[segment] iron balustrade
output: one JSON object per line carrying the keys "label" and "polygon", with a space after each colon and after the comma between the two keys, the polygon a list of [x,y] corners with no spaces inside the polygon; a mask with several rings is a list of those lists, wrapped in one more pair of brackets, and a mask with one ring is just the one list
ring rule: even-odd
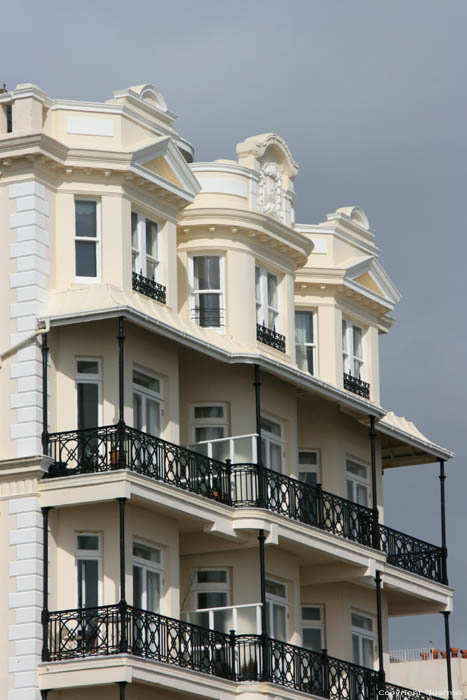
{"label": "iron balustrade", "polygon": [[166,288],[165,286],[138,273],[132,271],[132,289],[161,303],[166,305]]}
{"label": "iron balustrade", "polygon": [[286,340],[285,336],[279,333],[274,330],[269,328],[263,324],[256,324],[257,336],[258,341],[284,353],[286,352]]}
{"label": "iron balustrade", "polygon": [[190,317],[195,323],[201,327],[210,328],[224,328],[224,309],[219,307],[214,308],[200,308],[192,309],[190,313]]}
{"label": "iron balustrade", "polygon": [[443,576],[443,549],[424,541],[405,534],[384,525],[380,525],[380,550],[387,554],[387,563],[435,581],[444,583]]}
{"label": "iron balustrade", "polygon": [[241,635],[219,632],[131,606],[111,605],[91,608],[49,612],[47,624],[47,634],[50,662],[63,661],[78,658],[120,654],[124,642],[125,652],[131,655],[237,682],[268,682],[278,686],[334,700],[377,700],[381,693],[393,700],[412,700],[414,695],[426,700],[433,697],[388,683],[384,685],[381,676],[377,671],[278,640],[260,635]]}
{"label": "iron balustrade", "polygon": [[370,384],[364,381],[359,378],[347,373],[344,373],[343,376],[344,389],[352,392],[366,399],[370,399]]}
{"label": "iron balustrade", "polygon": [[122,424],[90,429],[51,433],[49,437],[49,455],[52,461],[47,478],[104,472],[119,469],[127,469],[148,477],[235,507],[259,507],[386,553],[388,563],[431,580],[443,583],[443,552],[441,548],[379,524],[375,525],[372,510],[356,503],[272,470],[252,464],[232,464],[217,460]]}
{"label": "iron balustrade", "polygon": [[122,469],[127,469],[151,478],[227,504],[231,503],[230,473],[226,464],[161,439],[125,425],[118,425],[49,434],[49,455],[53,460],[47,478],[84,474]]}

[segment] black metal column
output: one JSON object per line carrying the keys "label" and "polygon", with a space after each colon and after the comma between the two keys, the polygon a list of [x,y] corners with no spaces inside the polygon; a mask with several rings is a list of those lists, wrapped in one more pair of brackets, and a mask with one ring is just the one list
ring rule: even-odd
{"label": "black metal column", "polygon": [[121,624],[120,647],[120,652],[124,653],[128,651],[127,622],[126,581],[125,583],[126,569],[125,546],[125,508],[126,498],[118,498],[119,508],[119,524],[120,546],[120,597],[119,608]]}
{"label": "black metal column", "polygon": [[49,690],[42,689],[40,692],[41,694],[41,700],[47,700],[48,695],[49,691]]}
{"label": "black metal column", "polygon": [[124,317],[119,317],[119,332],[117,337],[119,349],[119,409],[118,432],[118,458],[117,462],[120,469],[125,469],[125,432],[124,409],[124,343],[125,339],[124,332]]}
{"label": "black metal column", "polygon": [[48,353],[49,349],[47,345],[47,333],[42,334],[42,344],[41,348],[42,356],[42,437],[41,435],[43,455],[47,455],[48,451]]}
{"label": "black metal column", "polygon": [[372,546],[376,549],[380,550],[379,523],[378,503],[377,488],[376,456],[376,441],[375,418],[374,416],[370,416],[370,445],[371,459],[372,481]]}
{"label": "black metal column", "polygon": [[452,674],[451,663],[450,633],[449,624],[449,618],[451,612],[447,611],[442,612],[444,618],[445,632],[446,661],[447,667],[448,697],[452,700],[453,696]]}
{"label": "black metal column", "polygon": [[376,590],[377,616],[377,626],[378,648],[379,676],[380,674],[380,690],[384,690],[385,684],[384,657],[383,659],[383,641],[382,620],[382,616],[381,579],[381,572],[377,569],[375,578]]}
{"label": "black metal column", "polygon": [[442,579],[444,584],[448,585],[447,564],[447,553],[446,526],[445,488],[445,482],[446,478],[445,471],[445,461],[440,459],[440,472],[439,476],[440,482],[440,494],[441,516],[441,530],[442,552]]}
{"label": "black metal column", "polygon": [[127,682],[125,681],[120,681],[122,682],[118,682],[119,690],[119,700],[125,700],[126,694],[126,688]]}
{"label": "black metal column", "polygon": [[49,614],[48,605],[48,562],[49,558],[48,541],[49,513],[52,507],[41,507],[43,523],[43,602],[41,618],[43,635],[42,640],[42,661],[49,661],[48,631]]}

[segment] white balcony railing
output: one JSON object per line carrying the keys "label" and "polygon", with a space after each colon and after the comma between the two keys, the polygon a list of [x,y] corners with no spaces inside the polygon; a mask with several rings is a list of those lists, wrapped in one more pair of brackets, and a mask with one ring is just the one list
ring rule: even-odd
{"label": "white balcony railing", "polygon": [[427,660],[434,658],[433,653],[433,648],[424,648],[420,648],[397,650],[390,650],[390,663],[396,663],[412,661],[420,661],[423,659]]}
{"label": "white balcony railing", "polygon": [[261,634],[261,603],[232,606],[208,608],[182,612],[180,617],[185,621],[203,627],[228,634],[232,629],[238,634]]}
{"label": "white balcony railing", "polygon": [[243,435],[198,442],[187,446],[192,450],[205,455],[216,460],[223,461],[230,459],[232,463],[251,463],[255,464],[257,460],[257,434]]}

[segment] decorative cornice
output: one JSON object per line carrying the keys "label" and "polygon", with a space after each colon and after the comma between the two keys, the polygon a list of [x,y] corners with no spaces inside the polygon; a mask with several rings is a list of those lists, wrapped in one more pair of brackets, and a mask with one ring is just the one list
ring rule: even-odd
{"label": "decorative cornice", "polygon": [[268,148],[273,145],[279,148],[284,154],[289,167],[289,175],[291,179],[294,179],[298,172],[298,165],[292,156],[289,148],[284,139],[275,133],[266,133],[253,136],[238,144],[236,149],[238,157],[243,157],[251,154],[258,160],[262,157]]}

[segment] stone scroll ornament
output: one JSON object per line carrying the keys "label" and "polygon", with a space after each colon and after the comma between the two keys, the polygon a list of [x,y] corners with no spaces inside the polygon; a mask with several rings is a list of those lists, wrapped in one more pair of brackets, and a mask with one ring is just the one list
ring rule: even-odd
{"label": "stone scroll ornament", "polygon": [[259,209],[266,214],[277,217],[282,217],[282,201],[283,197],[282,178],[282,172],[275,163],[265,163],[261,169],[259,191]]}

